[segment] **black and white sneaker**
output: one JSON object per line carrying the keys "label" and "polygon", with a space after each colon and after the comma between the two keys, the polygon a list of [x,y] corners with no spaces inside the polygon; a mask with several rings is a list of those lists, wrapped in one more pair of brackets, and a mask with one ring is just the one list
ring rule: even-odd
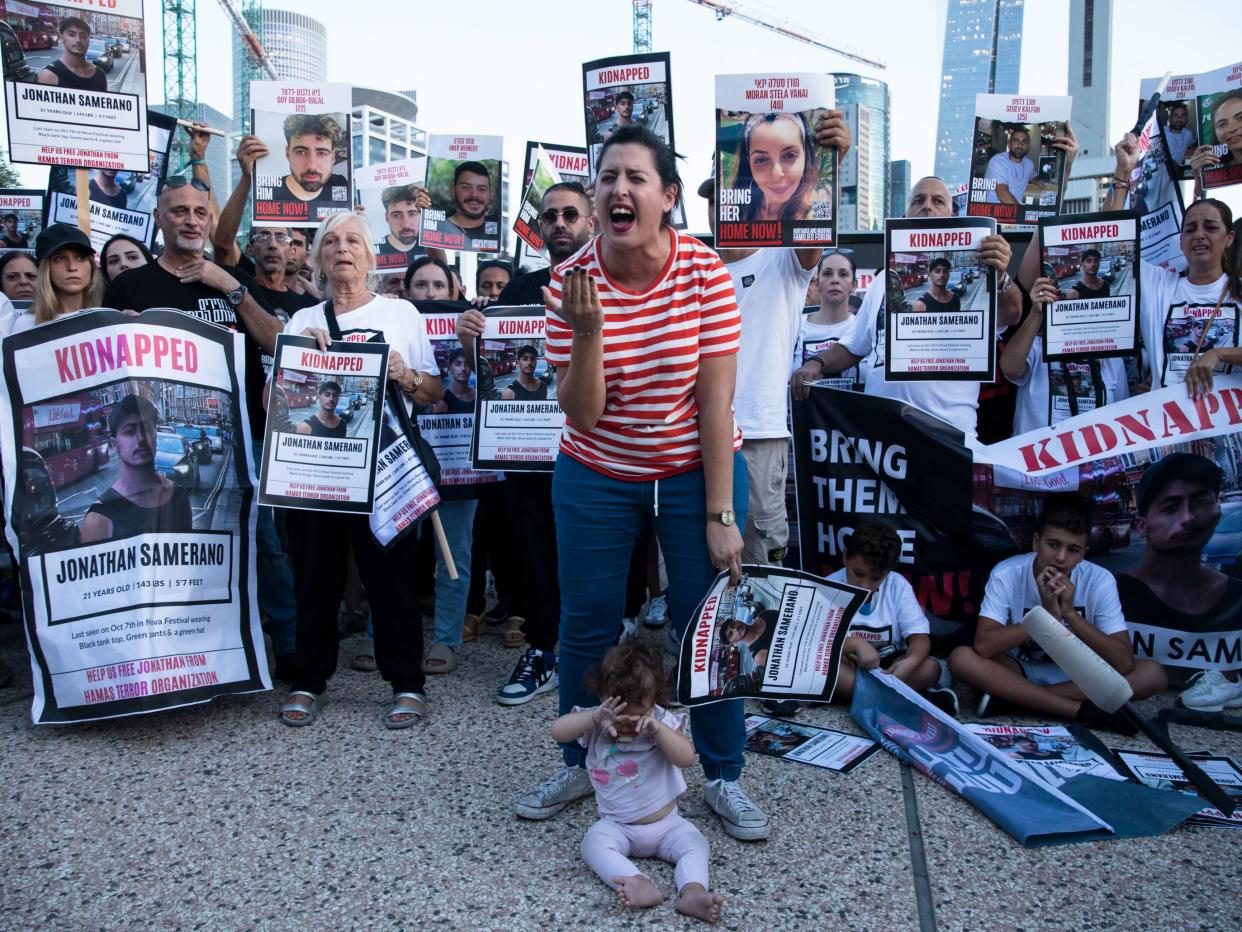
{"label": "black and white sneaker", "polygon": [[[937,685],[924,690],[922,696],[939,709],[952,717],[957,718],[960,713],[960,704],[956,693],[953,689]],[[984,717],[984,705],[981,700],[980,717]]]}
{"label": "black and white sneaker", "polygon": [[517,662],[507,684],[497,692],[497,703],[504,705],[519,705],[528,702],[538,695],[556,688],[558,684],[556,659],[555,654],[528,647],[523,653]]}
{"label": "black and white sneaker", "polygon": [[789,718],[795,716],[803,704],[796,700],[776,700],[768,699],[761,702],[761,707],[766,714],[782,718]]}

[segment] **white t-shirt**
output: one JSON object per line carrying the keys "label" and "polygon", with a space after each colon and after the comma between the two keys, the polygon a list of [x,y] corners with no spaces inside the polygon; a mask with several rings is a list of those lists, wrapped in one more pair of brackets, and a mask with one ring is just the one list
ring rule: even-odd
{"label": "white t-shirt", "polygon": [[[1192,321],[1180,327],[1170,312],[1179,305],[1214,307],[1228,281],[1224,273],[1215,281],[1205,285],[1195,285],[1176,272],[1145,262],[1141,262],[1141,291],[1140,324],[1143,337],[1145,362],[1151,375],[1152,389],[1184,382],[1184,372],[1201,332],[1201,323]],[[1238,302],[1227,299],[1214,326],[1223,332],[1232,327],[1233,339],[1216,345],[1237,346]],[[1185,353],[1176,353],[1173,361],[1166,358],[1166,338],[1175,346],[1189,350]],[[1166,362],[1172,362],[1166,373]]]}
{"label": "white t-shirt", "polygon": [[[1045,363],[1043,356],[1042,336],[1036,336],[1026,357],[1027,371],[1023,378],[1011,380],[1018,388],[1013,426],[1014,435],[1059,423],[1073,415],[1066,397],[1050,398],[1049,365],[1064,368],[1064,363]],[[1130,397],[1124,358],[1112,357],[1097,360],[1100,377],[1105,393],[1104,402],[1108,404]],[[1091,385],[1088,362],[1073,363],[1071,368],[1087,370],[1085,381],[1089,394],[1078,397],[1078,413],[1084,413],[1096,407],[1095,387]]]}
{"label": "white t-shirt", "polygon": [[[856,614],[848,633],[863,638],[879,651],[890,645],[903,652],[911,635],[930,634],[929,623],[908,581],[895,571],[889,573]],[[826,577],[829,581],[847,583],[847,571],[843,568]]]}
{"label": "white t-shirt", "polygon": [[731,277],[741,318],[741,339],[737,362],[737,382],[734,399],[734,415],[744,439],[788,438],[787,409],[789,366],[809,283],[814,271],[803,269],[794,248],[760,249],[751,255],[725,266]]}
{"label": "white t-shirt", "polygon": [[[992,157],[987,164],[984,177],[1006,185],[1010,194],[1021,204],[1027,185],[1036,175],[1036,168],[1030,159],[1024,157],[1020,162],[1014,163],[1006,151]],[[986,192],[986,203],[1001,203],[999,195],[994,190]]]}
{"label": "white t-shirt", "polygon": [[[1019,624],[1028,610],[1041,604],[1033,569],[1036,554],[1032,552],[1008,558],[994,567],[987,581],[980,615],[1004,625]],[[1089,623],[1107,636],[1127,630],[1115,579],[1109,571],[1083,560],[1070,574],[1070,579],[1075,588],[1075,607]],[[1009,652],[1014,657],[1033,663],[1052,663],[1051,659],[1032,639]]]}
{"label": "white t-shirt", "polygon": [[886,273],[876,275],[866,292],[862,305],[855,317],[852,331],[840,339],[840,343],[853,354],[862,357],[867,364],[865,393],[905,401],[947,422],[963,432],[967,446],[977,443],[977,416],[979,383],[956,381],[919,381],[885,382],[885,348],[883,326],[885,307]]}
{"label": "white t-shirt", "polygon": [[1180,166],[1184,163],[1186,151],[1194,142],[1194,136],[1188,126],[1179,131],[1174,131],[1166,125],[1164,132],[1169,154],[1174,165]]}
{"label": "white t-shirt", "polygon": [[19,315],[17,310],[9,298],[0,292],[0,338],[6,336],[13,331],[13,327]]}
{"label": "white t-shirt", "polygon": [[[803,314],[796,340],[792,368],[796,369],[800,367],[812,356],[817,355],[832,344],[839,341],[855,327],[853,315],[833,324],[814,323],[810,320],[811,314]],[[838,376],[825,376],[820,382],[836,387],[851,389],[857,384],[861,384],[863,377],[860,366],[854,366],[845,370]]]}
{"label": "white t-shirt", "polygon": [[[349,312],[337,312],[337,321],[344,341],[365,342],[375,337],[400,354],[407,367],[423,372],[437,374],[439,369],[426,329],[425,321],[416,307],[406,300],[376,295],[369,303]],[[324,303],[298,310],[285,326],[284,333],[298,335],[311,328],[329,330],[324,313]],[[412,411],[412,401],[406,396],[407,407]]]}

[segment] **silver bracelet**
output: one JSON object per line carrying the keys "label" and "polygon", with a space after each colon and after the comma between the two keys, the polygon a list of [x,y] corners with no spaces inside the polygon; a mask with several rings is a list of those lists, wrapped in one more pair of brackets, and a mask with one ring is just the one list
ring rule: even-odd
{"label": "silver bracelet", "polygon": [[576,337],[588,337],[596,335],[602,332],[602,326],[588,331],[579,331],[575,330],[572,334]]}

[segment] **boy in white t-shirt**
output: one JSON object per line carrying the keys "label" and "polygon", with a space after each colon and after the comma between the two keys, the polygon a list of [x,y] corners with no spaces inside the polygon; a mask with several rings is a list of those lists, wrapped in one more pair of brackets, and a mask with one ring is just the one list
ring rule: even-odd
{"label": "boy in white t-shirt", "polygon": [[985,693],[978,712],[982,718],[995,709],[995,698],[1030,710],[1126,734],[1136,734],[1133,726],[1119,715],[1100,710],[1038,646],[1019,623],[1034,605],[1041,605],[1130,682],[1136,699],[1162,692],[1168,683],[1162,668],[1152,661],[1135,659],[1121,608],[1115,578],[1106,570],[1084,560],[1091,528],[1090,501],[1073,495],[1049,495],[1033,538],[1031,553],[1008,558],[995,566],[987,581],[973,647],[958,647],[948,658],[952,675]]}

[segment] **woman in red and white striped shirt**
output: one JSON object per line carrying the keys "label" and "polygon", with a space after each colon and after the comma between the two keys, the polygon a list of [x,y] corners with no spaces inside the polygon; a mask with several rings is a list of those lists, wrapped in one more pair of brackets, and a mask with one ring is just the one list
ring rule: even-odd
{"label": "woman in red and white striped shirt", "polygon": [[[704,244],[673,229],[668,221],[682,191],[673,152],[652,132],[638,126],[619,129],[602,147],[595,187],[595,211],[600,235],[555,269],[545,296],[548,305],[546,355],[557,374],[557,398],[567,418],[553,480],[562,606],[559,666],[561,714],[599,702],[583,685],[583,674],[603,658],[621,625],[628,567],[635,539],[648,520],[655,524],[669,576],[670,616],[678,638],[719,569],[739,576],[747,489],[740,434],[731,415],[741,323],[730,277],[717,255]],[[744,739],[743,702],[732,700],[692,709],[692,731],[708,782],[707,798],[733,836],[750,840],[768,837],[768,819],[739,787]],[[547,818],[591,788],[583,767],[585,749],[563,744],[566,769],[517,802],[519,815]]]}

